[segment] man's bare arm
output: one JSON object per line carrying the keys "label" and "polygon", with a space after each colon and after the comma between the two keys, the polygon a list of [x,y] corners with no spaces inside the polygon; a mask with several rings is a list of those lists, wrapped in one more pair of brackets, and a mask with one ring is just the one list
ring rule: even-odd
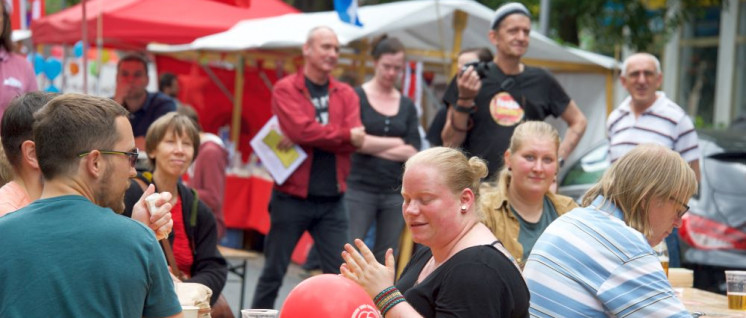
{"label": "man's bare arm", "polygon": [[572,99],[561,116],[562,119],[567,123],[568,127],[559,149],[559,157],[566,158],[570,155],[577,145],[584,134],[587,124],[586,118]]}

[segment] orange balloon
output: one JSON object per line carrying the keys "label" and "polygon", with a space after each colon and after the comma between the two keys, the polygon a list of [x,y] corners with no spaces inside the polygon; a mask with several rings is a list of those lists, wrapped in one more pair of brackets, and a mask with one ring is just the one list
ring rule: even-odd
{"label": "orange balloon", "polygon": [[79,65],[75,62],[71,62],[69,65],[69,70],[72,75],[76,75],[78,74],[80,70]]}
{"label": "orange balloon", "polygon": [[119,56],[116,50],[108,50],[109,54],[108,63],[115,64],[117,64],[119,61]]}
{"label": "orange balloon", "polygon": [[98,58],[98,49],[94,47],[90,47],[87,52],[88,59],[90,60],[94,60]]}

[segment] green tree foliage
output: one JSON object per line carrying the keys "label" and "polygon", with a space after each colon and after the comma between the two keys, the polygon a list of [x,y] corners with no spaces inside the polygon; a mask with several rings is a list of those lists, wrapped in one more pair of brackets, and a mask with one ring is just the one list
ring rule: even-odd
{"label": "green tree foliage", "polygon": [[64,9],[77,4],[81,2],[81,0],[45,0],[45,14],[49,15],[60,11]]}
{"label": "green tree foliage", "polygon": [[[576,46],[580,46],[582,32],[587,32],[591,36],[593,44],[590,49],[603,53],[612,54],[618,46],[625,45],[637,51],[645,51],[658,52],[664,44],[677,28],[697,15],[702,13],[704,8],[714,6],[722,6],[724,2],[720,0],[551,0],[550,27],[550,32],[549,36],[562,43]],[[540,0],[528,0],[523,2],[534,15],[534,19],[538,20],[540,8]],[[508,1],[492,0],[478,0],[492,9]]]}
{"label": "green tree foliage", "polygon": [[[722,6],[724,2],[719,0],[680,0],[676,1],[654,0],[637,0],[633,1],[615,0],[602,1],[592,0],[553,0],[552,14],[556,13],[560,16],[577,21],[576,35],[583,28],[591,33],[596,43],[596,50],[606,52],[612,52],[615,45],[624,44],[637,51],[659,52],[672,34],[687,21],[691,21],[695,16],[703,13],[705,8],[713,6]],[[571,38],[562,36],[559,38],[573,44],[580,44]],[[580,10],[564,9],[573,5],[582,9]],[[561,24],[553,24],[557,28],[569,27]],[[568,29],[567,33],[573,32]],[[565,15],[575,15],[569,17]]]}
{"label": "green tree foliage", "polygon": [[333,4],[333,0],[322,1],[314,0],[283,0],[284,2],[289,4],[293,6],[297,9],[303,12],[310,12],[329,11],[334,10]]}
{"label": "green tree foliage", "polygon": [[[657,52],[679,26],[702,12],[704,7],[721,6],[726,2],[719,0],[551,0],[550,31],[549,36],[564,44],[580,46],[582,33],[587,32],[592,40],[591,50],[611,54],[621,45],[626,45],[634,50]],[[299,0],[283,0],[304,12],[333,10],[333,1]],[[537,21],[540,9],[540,0],[518,0],[527,6]],[[486,6],[493,9],[509,1],[505,0],[476,0]],[[402,0],[358,0],[360,6],[400,1]]]}

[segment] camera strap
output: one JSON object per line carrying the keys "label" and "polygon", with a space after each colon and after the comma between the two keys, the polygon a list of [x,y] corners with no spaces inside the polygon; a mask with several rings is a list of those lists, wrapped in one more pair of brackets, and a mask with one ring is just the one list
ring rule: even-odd
{"label": "camera strap", "polygon": [[488,69],[491,78],[494,78],[499,89],[498,93],[501,92],[508,92],[512,96],[510,89],[515,86],[514,83],[510,85],[512,87],[504,87],[507,85],[503,85],[510,79],[497,65],[494,61],[488,62]]}

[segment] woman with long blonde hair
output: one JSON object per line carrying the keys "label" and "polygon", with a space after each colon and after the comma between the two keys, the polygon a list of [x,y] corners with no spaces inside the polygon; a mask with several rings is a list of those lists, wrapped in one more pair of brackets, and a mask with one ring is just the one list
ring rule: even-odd
{"label": "woman with long blonde hair", "polygon": [[528,121],[518,125],[511,138],[509,147],[504,156],[504,165],[499,174],[496,187],[485,186],[485,192],[480,201],[480,206],[486,216],[485,222],[522,267],[535,242],[551,222],[578,205],[571,198],[552,193],[550,189],[559,168],[558,160],[559,134],[551,125],[540,121]]}

